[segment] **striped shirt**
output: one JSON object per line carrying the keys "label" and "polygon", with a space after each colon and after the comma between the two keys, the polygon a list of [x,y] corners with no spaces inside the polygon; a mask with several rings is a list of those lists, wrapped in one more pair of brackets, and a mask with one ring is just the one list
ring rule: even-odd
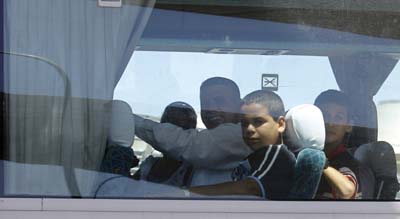
{"label": "striped shirt", "polygon": [[[251,171],[245,171],[236,169],[233,173],[243,173],[249,176],[246,176],[253,179],[258,183],[263,197],[269,199],[287,199],[288,194],[293,184],[294,170],[296,160],[292,152],[289,151],[285,145],[269,145],[271,146],[264,147],[254,152],[248,156],[247,165],[250,170]],[[236,180],[240,179],[239,174],[233,178]],[[246,165],[242,164],[242,168]]]}

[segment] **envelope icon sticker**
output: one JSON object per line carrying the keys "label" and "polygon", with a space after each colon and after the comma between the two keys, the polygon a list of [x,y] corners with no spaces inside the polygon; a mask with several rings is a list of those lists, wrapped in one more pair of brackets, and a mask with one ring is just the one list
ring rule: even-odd
{"label": "envelope icon sticker", "polygon": [[278,74],[263,74],[262,77],[262,89],[266,89],[276,91],[278,90],[279,82],[279,78]]}

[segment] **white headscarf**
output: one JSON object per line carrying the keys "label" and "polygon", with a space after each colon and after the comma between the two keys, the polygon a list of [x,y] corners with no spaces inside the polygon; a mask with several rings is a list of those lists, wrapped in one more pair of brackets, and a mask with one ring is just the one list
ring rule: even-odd
{"label": "white headscarf", "polygon": [[296,153],[305,148],[312,148],[320,150],[324,150],[325,134],[325,128],[324,121],[322,113],[319,108],[313,105],[309,104],[305,104],[294,107],[288,111],[285,117],[286,121],[286,128],[285,133],[286,137],[286,141],[285,143],[292,152]]}

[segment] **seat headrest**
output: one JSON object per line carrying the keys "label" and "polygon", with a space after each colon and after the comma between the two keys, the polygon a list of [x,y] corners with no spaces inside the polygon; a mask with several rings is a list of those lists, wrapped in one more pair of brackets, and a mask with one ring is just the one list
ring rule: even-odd
{"label": "seat headrest", "polygon": [[111,121],[111,125],[109,130],[108,139],[109,144],[121,146],[126,147],[131,147],[134,141],[135,131],[134,119],[131,107],[125,102],[120,100],[112,100]]}
{"label": "seat headrest", "polygon": [[322,113],[319,108],[313,105],[309,104],[305,104],[294,107],[288,111],[285,117],[286,121],[285,139],[286,141],[285,143],[291,151],[295,153],[299,152],[302,148],[314,148],[319,150],[323,150],[324,146],[325,138],[325,128],[324,121]]}

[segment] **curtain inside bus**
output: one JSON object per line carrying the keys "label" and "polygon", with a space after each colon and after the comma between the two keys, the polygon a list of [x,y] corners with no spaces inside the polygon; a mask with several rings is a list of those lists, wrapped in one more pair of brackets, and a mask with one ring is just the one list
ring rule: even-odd
{"label": "curtain inside bus", "polygon": [[8,155],[4,179],[5,195],[70,196],[91,196],[96,175],[81,177],[76,175],[76,169],[98,170],[105,149],[108,130],[108,122],[109,102],[112,98],[114,89],[126,66],[145,27],[155,1],[151,0],[129,1],[120,8],[107,8],[98,6],[97,0],[5,0],[4,5],[4,19],[5,29],[4,50],[7,54],[5,58],[5,90],[7,94],[7,146]]}
{"label": "curtain inside bus", "polygon": [[370,142],[374,142],[377,141],[377,132],[378,128],[377,115],[377,110],[373,98],[394,68],[399,61],[387,55],[372,53],[355,53],[350,55],[334,56],[328,57],[337,82],[341,90],[348,94],[352,101],[352,116],[353,130],[352,135],[349,140],[349,145],[356,146]]}

